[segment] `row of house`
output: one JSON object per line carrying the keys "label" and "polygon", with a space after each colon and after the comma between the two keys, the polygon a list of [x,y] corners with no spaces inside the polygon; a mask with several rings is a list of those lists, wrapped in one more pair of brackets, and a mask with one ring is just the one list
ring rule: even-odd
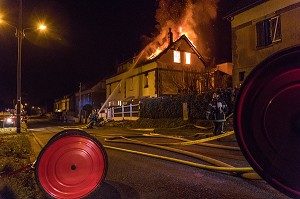
{"label": "row of house", "polygon": [[99,109],[103,106],[107,107],[118,106],[125,104],[138,102],[141,98],[153,98],[157,97],[190,93],[197,93],[206,91],[213,88],[226,88],[231,87],[231,79],[232,63],[226,63],[211,67],[205,62],[203,58],[189,39],[184,34],[174,42],[172,39],[170,31],[170,38],[168,47],[163,51],[153,58],[140,61],[137,56],[120,64],[117,68],[117,73],[111,77],[94,83],[82,84],[78,92],[73,94],[67,95],[60,99],[55,100],[55,112],[62,113],[67,113],[71,115],[78,115],[80,111],[85,110],[84,106],[89,105],[94,109]]}
{"label": "row of house", "polygon": [[231,22],[232,32],[232,59],[233,63],[225,63],[214,66],[209,65],[194,46],[187,36],[183,35],[173,42],[172,31],[169,29],[169,45],[161,53],[148,59],[142,59],[138,55],[126,61],[118,66],[116,74],[111,77],[102,80],[98,82],[82,84],[78,92],[68,95],[56,100],[54,106],[55,112],[66,112],[70,114],[77,115],[83,110],[88,109],[87,104],[94,109],[99,109],[102,107],[109,107],[118,106],[131,103],[136,103],[143,98],[154,98],[163,96],[204,92],[210,89],[218,88],[239,87],[255,66],[270,55],[282,49],[295,45],[300,44],[300,28],[297,20],[300,15],[300,4],[299,0],[289,0],[285,1],[277,0],[244,0],[239,2],[236,7],[224,18]]}

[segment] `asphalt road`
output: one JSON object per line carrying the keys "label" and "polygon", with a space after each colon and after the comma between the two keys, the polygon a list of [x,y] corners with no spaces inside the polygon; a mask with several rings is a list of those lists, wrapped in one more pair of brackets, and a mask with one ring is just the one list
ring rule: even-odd
{"label": "asphalt road", "polygon": [[[106,147],[106,151],[108,156],[108,173],[101,187],[91,198],[124,199],[151,199],[155,198],[172,199],[179,199],[226,198],[261,198],[289,198],[273,188],[263,180],[251,180],[242,178],[231,173],[212,171],[202,169],[169,161],[121,151],[112,149]],[[82,129],[99,140],[105,146],[111,146],[176,158],[203,164],[208,164],[200,160],[160,149],[131,144],[105,142],[105,138],[124,135],[150,134],[148,131],[137,131],[113,127],[106,127],[95,129]],[[50,123],[42,119],[30,120],[28,127],[33,139],[32,140],[36,156],[37,156],[41,148],[37,143],[44,146],[52,136],[66,128],[71,128],[64,124]],[[193,146],[176,147],[223,161],[234,166],[245,167],[249,166],[240,151],[235,151],[192,145]],[[162,138],[139,138],[139,140],[150,142],[165,142],[170,140]],[[237,146],[234,140],[229,139],[216,144]]]}

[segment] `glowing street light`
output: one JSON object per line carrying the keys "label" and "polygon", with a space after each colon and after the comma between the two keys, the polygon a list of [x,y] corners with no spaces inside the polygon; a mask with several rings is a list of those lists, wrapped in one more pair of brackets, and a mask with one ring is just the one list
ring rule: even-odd
{"label": "glowing street light", "polygon": [[40,30],[44,31],[47,27],[45,25],[41,24],[40,24],[38,28]]}
{"label": "glowing street light", "polygon": [[[16,32],[16,35],[18,43],[18,51],[17,70],[17,107],[16,105],[17,113],[17,123],[16,121],[17,127],[17,133],[20,133],[21,131],[21,74],[22,54],[22,41],[25,36],[25,30],[31,29],[33,28],[23,28],[22,19],[23,21],[22,14],[22,0],[19,0],[19,15],[18,26],[14,26],[4,21],[0,15],[0,23],[3,23],[12,27],[15,28]],[[44,31],[46,28],[46,26],[42,24],[41,23],[38,27],[39,30]]]}

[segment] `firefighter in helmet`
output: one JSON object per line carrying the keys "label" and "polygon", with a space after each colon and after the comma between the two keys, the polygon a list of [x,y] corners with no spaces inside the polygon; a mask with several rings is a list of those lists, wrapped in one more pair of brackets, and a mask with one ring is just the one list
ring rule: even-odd
{"label": "firefighter in helmet", "polygon": [[213,94],[212,100],[209,104],[208,109],[206,113],[206,118],[212,120],[214,124],[214,132],[213,130],[214,135],[219,135],[223,133],[223,129],[224,123],[226,120],[225,116],[228,110],[226,102],[221,98],[220,93],[219,91],[215,91]]}
{"label": "firefighter in helmet", "polygon": [[87,127],[88,128],[93,128],[94,124],[96,124],[98,120],[98,114],[97,110],[93,110],[89,117],[90,121],[90,122]]}

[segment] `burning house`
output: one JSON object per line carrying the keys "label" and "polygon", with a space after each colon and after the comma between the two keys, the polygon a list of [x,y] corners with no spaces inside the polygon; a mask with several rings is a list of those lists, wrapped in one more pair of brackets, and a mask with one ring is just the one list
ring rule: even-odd
{"label": "burning house", "polygon": [[150,97],[157,97],[169,95],[187,94],[194,93],[199,93],[210,89],[230,86],[230,83],[227,82],[231,75],[231,64],[223,64],[218,67],[210,67],[203,57],[196,48],[188,37],[184,34],[174,41],[171,29],[169,29],[168,36],[168,46],[163,50],[156,51],[149,56],[143,59],[139,55],[119,65],[117,70],[117,74],[106,80],[106,94],[108,101],[107,106],[116,106],[128,103],[128,102]]}
{"label": "burning house", "polygon": [[213,63],[214,52],[213,51],[216,47],[213,41],[213,35],[204,27],[211,27],[217,15],[217,1],[204,0],[200,1],[184,0],[186,1],[172,0],[165,0],[163,1],[158,1],[158,6],[155,17],[157,22],[156,30],[160,33],[153,38],[146,38],[148,45],[136,56],[131,59],[126,61],[118,66],[116,75],[106,80],[106,94],[107,102],[106,106],[116,106],[128,103],[128,102],[148,97],[159,97],[167,95],[189,94],[203,92],[210,89],[231,87],[232,63],[227,63],[215,66]]}

